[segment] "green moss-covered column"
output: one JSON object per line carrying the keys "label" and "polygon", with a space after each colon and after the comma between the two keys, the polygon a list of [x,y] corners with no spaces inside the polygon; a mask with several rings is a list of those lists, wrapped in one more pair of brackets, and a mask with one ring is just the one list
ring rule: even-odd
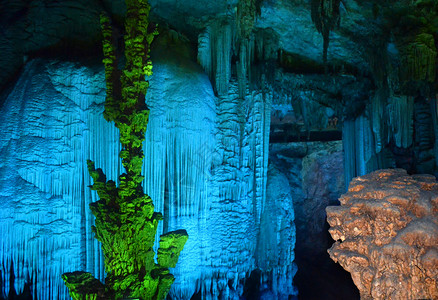
{"label": "green moss-covered column", "polygon": [[168,268],[174,267],[188,237],[187,233],[183,230],[168,233],[162,236],[158,253],[158,263],[155,263],[153,249],[158,223],[162,218],[161,214],[154,211],[154,206],[150,197],[143,192],[142,181],[143,145],[148,120],[149,110],[144,102],[149,83],[144,78],[152,74],[152,64],[149,58],[150,45],[157,31],[148,22],[150,7],[146,0],[126,0],[127,10],[125,25],[125,48],[126,64],[122,71],[117,70],[117,61],[110,18],[106,15],[101,15],[101,23],[103,34],[103,47],[107,95],[104,116],[107,121],[113,121],[120,132],[120,140],[122,147],[120,154],[125,172],[119,176],[119,187],[112,181],[107,181],[101,169],[96,169],[93,162],[87,161],[90,174],[94,181],[92,189],[97,191],[100,200],[91,204],[90,208],[96,219],[93,229],[96,238],[101,242],[105,260],[105,267],[107,274],[105,281],[105,294],[102,298],[91,289],[86,290],[75,287],[87,285],[88,280],[81,284],[81,280],[64,273],[63,277],[74,299],[118,299],[124,298],[153,299],[164,299],[169,291],[174,279]]}

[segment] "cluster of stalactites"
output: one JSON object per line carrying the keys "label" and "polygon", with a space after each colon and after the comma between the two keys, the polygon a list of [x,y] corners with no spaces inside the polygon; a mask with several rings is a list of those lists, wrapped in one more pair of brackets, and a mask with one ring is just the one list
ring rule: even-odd
{"label": "cluster of stalactites", "polygon": [[227,96],[232,71],[231,62],[232,55],[235,55],[238,59],[236,63],[237,77],[239,84],[239,96],[242,100],[247,94],[247,90],[248,84],[251,80],[250,76],[251,72],[250,67],[254,59],[256,40],[257,36],[254,33],[254,27],[257,15],[259,11],[256,0],[240,0],[237,5],[236,15],[228,15],[224,18],[218,21],[212,22],[208,25],[204,32],[199,35],[198,42],[198,60],[214,83],[215,92],[220,96]]}
{"label": "cluster of stalactites", "polygon": [[[435,107],[437,101],[433,86],[436,82],[437,53],[436,40],[436,20],[438,20],[436,1],[415,1],[410,4],[404,3],[387,6],[381,3],[386,19],[390,24],[391,32],[391,39],[376,47],[369,59],[377,89],[369,104],[363,114],[354,121],[348,122],[345,128],[345,140],[351,138],[353,142],[344,142],[345,151],[349,156],[358,158],[357,161],[364,160],[360,167],[354,166],[346,166],[347,177],[363,175],[377,169],[393,167],[396,163],[391,147],[395,147],[407,151],[414,148],[416,168],[427,168],[431,172],[430,163],[426,165],[425,161],[430,151],[433,138],[438,130]],[[363,135],[369,136],[369,128],[372,128],[371,143],[363,143],[359,141]],[[416,126],[423,126],[420,131]],[[434,165],[438,165],[437,159]]]}
{"label": "cluster of stalactites", "polygon": [[251,80],[251,72],[250,68],[254,58],[254,46],[255,42],[254,29],[257,13],[257,5],[256,0],[239,0],[237,7],[237,26],[238,38],[237,42],[239,50],[238,56],[239,60],[237,63],[237,75],[239,92],[239,96],[242,100],[247,95],[247,85]]}
{"label": "cluster of stalactites", "polygon": [[329,37],[330,33],[335,27],[339,25],[340,19],[340,13],[339,9],[341,0],[312,0],[311,5],[311,16],[312,20],[315,25],[317,30],[322,34],[323,38],[323,60],[325,64],[327,61],[327,55],[329,44]]}
{"label": "cluster of stalactites", "polygon": [[174,267],[188,237],[185,231],[170,232],[161,236],[160,245],[157,256],[158,264],[154,261],[155,253],[153,249],[158,223],[162,219],[162,215],[154,211],[154,206],[150,197],[143,192],[142,183],[143,144],[148,121],[149,111],[145,104],[145,97],[148,87],[145,77],[152,75],[152,65],[149,59],[149,47],[157,31],[149,29],[148,17],[150,9],[147,0],[127,0],[125,47],[126,64],[122,71],[118,72],[112,30],[109,17],[104,14],[101,18],[105,72],[107,87],[107,95],[104,115],[107,121],[113,121],[120,132],[120,141],[122,148],[119,154],[126,172],[118,177],[120,182],[118,188],[113,180],[108,181],[100,168],[96,170],[93,162],[87,162],[89,172],[94,181],[91,188],[97,192],[100,200],[91,204],[90,208],[96,219],[92,229],[96,237],[102,244],[107,275],[103,295],[90,274],[76,273],[64,274],[63,278],[69,288],[71,296],[77,299],[111,299],[115,298],[164,299],[169,291],[174,279],[168,268]]}
{"label": "cluster of stalactites", "polygon": [[368,107],[368,113],[375,140],[375,150],[377,154],[383,149],[385,145],[391,141],[393,141],[397,147],[403,148],[407,148],[411,146],[413,141],[413,128],[414,106],[414,97],[403,95],[388,95],[382,90],[378,90],[371,101],[370,105]]}
{"label": "cluster of stalactites", "polygon": [[401,63],[403,71],[400,78],[404,81],[413,80],[418,81],[435,82],[436,70],[437,49],[435,45],[435,40],[433,35],[428,33],[421,33],[416,36],[402,39],[399,46],[401,54]]}
{"label": "cluster of stalactites", "polygon": [[211,22],[199,36],[198,39],[198,62],[204,69],[212,82],[215,91],[219,96],[226,95],[228,92],[229,82],[231,78],[231,63],[232,51],[234,47],[235,38],[232,19],[226,16],[223,20]]}
{"label": "cluster of stalactites", "polygon": [[409,96],[401,95],[398,96],[392,95],[388,97],[384,94],[376,93],[371,102],[367,107],[365,114],[358,117],[354,120],[344,121],[343,136],[343,141],[345,157],[345,167],[346,185],[354,177],[364,175],[372,171],[383,168],[393,167],[393,160],[386,150],[387,145],[392,142],[397,147],[406,149],[413,145],[414,98]]}
{"label": "cluster of stalactites", "polygon": [[249,39],[254,27],[254,25],[256,18],[256,0],[239,0],[237,7],[237,22],[239,37],[243,39]]}

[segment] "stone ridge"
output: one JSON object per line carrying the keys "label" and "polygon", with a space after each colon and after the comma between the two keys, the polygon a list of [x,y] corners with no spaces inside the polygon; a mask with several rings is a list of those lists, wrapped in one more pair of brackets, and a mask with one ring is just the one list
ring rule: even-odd
{"label": "stone ridge", "polygon": [[361,177],[354,178],[351,182],[347,193],[340,197],[341,206],[327,206],[327,220],[331,227],[329,231],[335,242],[328,252],[331,258],[350,273],[361,294],[361,299],[438,299],[438,184],[434,176],[428,175],[416,175],[410,176],[402,169],[389,169],[376,171]]}

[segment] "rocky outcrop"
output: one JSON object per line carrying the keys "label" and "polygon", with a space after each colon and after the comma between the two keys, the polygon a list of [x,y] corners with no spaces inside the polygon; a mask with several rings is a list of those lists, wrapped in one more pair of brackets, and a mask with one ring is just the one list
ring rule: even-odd
{"label": "rocky outcrop", "polygon": [[353,179],[346,194],[340,197],[341,206],[332,206],[327,208],[327,219],[331,227],[330,233],[336,242],[328,251],[332,259],[350,272],[354,282],[360,291],[362,299],[438,299],[438,184],[432,175],[416,175],[410,176],[402,169],[386,169]]}

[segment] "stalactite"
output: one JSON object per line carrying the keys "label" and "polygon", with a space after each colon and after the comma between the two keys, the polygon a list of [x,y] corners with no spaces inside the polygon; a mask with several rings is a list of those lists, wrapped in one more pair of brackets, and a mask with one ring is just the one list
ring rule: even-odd
{"label": "stalactite", "polygon": [[208,26],[198,35],[198,50],[197,59],[199,64],[203,67],[209,78],[214,78],[213,76],[214,72],[213,68],[212,45],[212,26]]}
{"label": "stalactite", "polygon": [[311,0],[311,17],[314,24],[319,33],[321,33],[323,37],[323,62],[326,63],[327,61],[327,53],[329,45],[329,37],[330,33],[335,27],[339,25],[340,19],[340,15],[339,8],[341,0]]}
{"label": "stalactite", "polygon": [[392,161],[386,157],[387,153],[382,148],[378,153],[377,150],[375,137],[376,135],[373,126],[374,120],[370,120],[370,116],[362,115],[353,120],[348,120],[344,121],[343,126],[344,167],[344,169],[346,187],[347,187],[352,178],[363,175],[378,169],[391,166]]}
{"label": "stalactite", "polygon": [[254,37],[253,30],[257,12],[256,0],[239,0],[237,7],[237,40],[239,51],[239,60],[237,64],[239,89],[239,96],[243,99],[246,94],[246,92],[248,81],[251,82],[251,64],[254,58]]}
{"label": "stalactite", "polygon": [[343,136],[342,136],[344,155],[344,172],[346,188],[347,189],[350,182],[356,175],[356,167],[355,160],[356,162],[355,153],[356,153],[355,148],[355,128],[354,124],[355,124],[354,120],[344,120],[342,132]]}
{"label": "stalactite", "polygon": [[414,104],[413,97],[407,96],[391,96],[389,99],[389,103],[387,109],[389,113],[389,117],[388,124],[390,129],[392,133],[392,137],[397,147],[407,148],[412,145],[413,133],[413,120]]}
{"label": "stalactite", "polygon": [[364,116],[360,116],[355,119],[355,137],[354,137],[356,145],[355,146],[356,154],[355,152],[356,175],[354,176],[359,176],[363,175],[367,173],[366,166],[366,149],[367,145],[365,139],[366,141],[367,133],[366,135],[367,121]]}
{"label": "stalactite", "polygon": [[251,81],[251,64],[254,58],[254,39],[249,37],[240,41],[239,61],[237,63],[237,76],[239,91],[239,97],[243,99],[248,92],[247,89],[248,85]]}
{"label": "stalactite", "polygon": [[[217,188],[212,195],[211,217],[214,225],[217,219],[222,219],[226,226],[220,227],[213,225],[217,232],[213,239],[230,241],[232,245],[226,246],[221,244],[221,248],[212,252],[211,257],[214,267],[211,271],[216,272],[224,276],[221,270],[226,265],[232,265],[234,271],[228,275],[233,274],[235,287],[239,284],[239,280],[247,276],[248,272],[255,268],[255,263],[252,258],[245,261],[238,260],[239,253],[254,253],[257,234],[251,228],[259,228],[261,215],[265,207],[264,201],[266,197],[265,193],[269,134],[270,101],[272,96],[268,93],[254,92],[245,96],[243,104],[238,94],[238,83],[232,79],[229,95],[220,99],[218,103],[218,125],[219,133],[216,151],[219,155],[214,166],[212,181]],[[239,243],[233,242],[236,237],[242,242]],[[226,289],[226,282],[219,290]],[[242,114],[241,108],[242,104],[245,109]],[[210,289],[211,296],[215,292]],[[244,131],[241,136],[240,130]]]}
{"label": "stalactite", "polygon": [[231,58],[235,33],[233,19],[226,17],[222,20],[214,21],[209,24],[203,33],[201,33],[198,39],[198,61],[213,81],[215,89],[218,95],[226,95],[228,91],[228,87],[231,76]]}
{"label": "stalactite", "polygon": [[239,89],[239,96],[243,99],[247,92],[248,83],[252,82],[251,73],[251,65],[254,59],[255,48],[254,27],[256,16],[260,13],[259,8],[260,3],[256,0],[239,0],[237,5],[236,14],[225,16],[216,21],[212,21],[198,37],[198,61],[209,76],[213,82],[216,93],[220,96],[225,96],[228,91],[229,82],[231,78],[231,58],[234,53],[238,59],[236,63],[237,71],[237,77]]}
{"label": "stalactite", "polygon": [[[228,95],[217,101],[215,125],[209,130],[194,129],[203,121],[197,119],[201,114],[192,115],[194,130],[190,136],[181,137],[179,120],[188,114],[183,110],[179,116],[176,102],[174,111],[171,105],[164,111],[158,111],[156,117],[152,117],[148,132],[158,139],[166,141],[163,146],[171,149],[178,148],[181,155],[166,157],[168,172],[166,179],[171,187],[179,184],[182,193],[172,192],[169,196],[172,203],[187,203],[189,209],[185,211],[175,210],[169,221],[170,228],[177,226],[177,219],[184,219],[187,224],[195,224],[190,229],[191,234],[197,241],[196,246],[201,249],[198,260],[205,267],[195,270],[201,274],[194,278],[204,278],[197,282],[195,286],[186,282],[180,283],[179,293],[171,291],[171,296],[180,299],[186,299],[195,292],[201,290],[203,299],[216,299],[217,295],[242,295],[242,281],[256,265],[253,258],[241,260],[242,253],[246,253],[250,258],[254,255],[258,226],[262,213],[267,208],[264,204],[268,153],[270,107],[271,95],[257,92],[246,95],[243,103],[238,94],[238,83],[232,78]],[[152,155],[159,156],[161,152],[172,153],[164,148],[155,149],[151,144],[146,151],[145,169],[151,170],[145,174],[145,188],[151,186],[156,193],[157,187],[152,185],[160,166],[151,163],[156,159]],[[211,234],[204,234],[197,226],[200,217],[206,228],[210,228]],[[290,269],[290,273],[277,275],[284,280],[293,277],[291,266],[285,267],[285,272]],[[178,178],[178,168],[186,169],[188,173]],[[183,256],[181,272],[186,273]],[[189,241],[186,247],[192,247]],[[215,137],[213,128],[217,130]],[[214,167],[209,170],[212,162]],[[216,145],[214,150],[210,145]],[[172,115],[172,122],[168,119]]]}
{"label": "stalactite", "polygon": [[386,144],[387,139],[387,135],[386,116],[385,117],[386,111],[386,106],[387,96],[384,88],[379,88],[381,89],[377,90],[372,100],[370,112],[372,128],[374,134],[375,146],[375,153],[381,152]]}

